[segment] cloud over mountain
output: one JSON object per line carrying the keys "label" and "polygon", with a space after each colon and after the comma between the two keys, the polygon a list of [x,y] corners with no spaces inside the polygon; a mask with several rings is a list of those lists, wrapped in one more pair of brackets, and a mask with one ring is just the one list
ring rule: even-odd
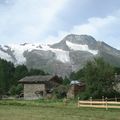
{"label": "cloud over mountain", "polygon": [[72,33],[77,34],[88,34],[93,36],[98,40],[104,41],[116,48],[120,49],[120,35],[119,37],[120,32],[119,27],[120,29],[120,6],[119,8],[120,1],[118,0],[113,1],[105,0],[103,5],[103,1],[89,0],[79,0],[81,1],[76,0],[72,1],[73,0],[0,0],[0,44],[17,43],[29,42],[30,43],[52,43],[59,42],[62,38],[68,34]]}
{"label": "cloud over mountain", "polygon": [[7,0],[3,2],[1,0],[0,9],[0,31],[0,40],[4,41],[9,41],[9,43],[14,42],[16,43],[21,40],[32,41],[30,42],[36,41],[40,39],[42,35],[44,35],[49,28],[50,28],[52,23],[57,19],[57,15],[59,12],[64,6],[67,1],[68,0],[42,0],[44,1],[38,0],[15,0],[9,1]]}

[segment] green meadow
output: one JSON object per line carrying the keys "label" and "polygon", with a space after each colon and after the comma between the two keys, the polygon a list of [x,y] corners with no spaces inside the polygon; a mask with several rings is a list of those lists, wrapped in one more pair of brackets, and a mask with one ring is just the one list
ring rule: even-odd
{"label": "green meadow", "polygon": [[120,120],[120,109],[111,109],[105,110],[105,109],[87,108],[77,108],[77,102],[73,101],[69,101],[66,106],[62,100],[41,100],[33,101],[15,100],[1,100],[0,103],[0,120]]}

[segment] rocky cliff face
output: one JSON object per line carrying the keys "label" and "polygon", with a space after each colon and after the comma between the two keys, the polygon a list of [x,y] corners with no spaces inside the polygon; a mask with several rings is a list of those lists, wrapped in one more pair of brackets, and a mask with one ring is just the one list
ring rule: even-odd
{"label": "rocky cliff face", "polygon": [[63,75],[61,76],[69,75],[72,71],[76,71],[84,66],[88,60],[93,60],[94,57],[99,56],[103,57],[105,60],[114,65],[120,66],[120,51],[115,49],[103,42],[96,41],[92,36],[84,35],[77,35],[71,34],[67,36],[62,40],[58,43],[51,45],[27,44],[27,43],[19,45],[6,45],[8,46],[2,45],[0,47],[0,57],[9,61],[11,61],[16,64],[26,64],[28,68],[35,68],[42,69],[49,73],[54,74]]}

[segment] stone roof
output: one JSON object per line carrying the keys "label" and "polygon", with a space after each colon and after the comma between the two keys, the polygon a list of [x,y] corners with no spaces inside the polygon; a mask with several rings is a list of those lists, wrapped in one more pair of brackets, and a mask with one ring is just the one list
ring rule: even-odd
{"label": "stone roof", "polygon": [[38,76],[27,76],[23,78],[20,80],[19,79],[19,83],[44,83],[51,80],[53,78],[58,76],[49,75],[45,75],[45,76],[40,75]]}

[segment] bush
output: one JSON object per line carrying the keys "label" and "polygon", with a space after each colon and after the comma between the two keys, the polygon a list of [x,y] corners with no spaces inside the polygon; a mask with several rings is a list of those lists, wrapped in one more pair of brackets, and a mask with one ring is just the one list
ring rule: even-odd
{"label": "bush", "polygon": [[16,93],[18,96],[21,92],[22,94],[23,89],[23,85],[22,84],[18,84],[16,87]]}
{"label": "bush", "polygon": [[22,84],[18,84],[17,86],[14,85],[10,88],[9,93],[11,95],[20,95],[21,92],[22,94],[23,89],[23,85]]}
{"label": "bush", "polygon": [[3,91],[2,87],[1,89],[0,87],[0,99],[2,99]]}
{"label": "bush", "polygon": [[65,97],[66,97],[67,91],[68,91],[68,87],[64,85],[61,85],[59,86],[54,89],[54,93],[55,97],[61,99]]}
{"label": "bush", "polygon": [[16,86],[13,85],[10,89],[9,91],[10,95],[15,95],[16,93]]}

